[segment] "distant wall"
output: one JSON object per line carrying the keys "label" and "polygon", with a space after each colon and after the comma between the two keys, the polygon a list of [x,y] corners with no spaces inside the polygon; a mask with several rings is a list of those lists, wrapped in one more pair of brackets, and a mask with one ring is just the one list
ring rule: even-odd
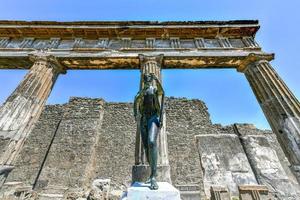
{"label": "distant wall", "polygon": [[[63,193],[72,189],[87,190],[94,179],[111,179],[111,190],[120,191],[125,190],[131,181],[131,169],[134,164],[134,155],[136,126],[131,103],[107,103],[100,99],[78,98],[72,98],[68,104],[46,106],[38,122],[26,141],[17,161],[15,168],[6,180],[6,184],[14,182],[23,182],[24,185],[31,186],[36,183],[35,190],[47,193]],[[245,184],[266,184],[274,194],[284,195],[293,190],[296,195],[298,190],[293,188],[299,186],[288,168],[289,164],[273,133],[269,131],[262,131],[248,125],[223,126],[211,123],[207,108],[201,100],[188,100],[184,98],[166,98],[166,129],[168,141],[169,160],[171,168],[171,177],[173,185],[179,188],[186,188],[199,191],[203,197],[205,192],[209,197],[209,188],[213,185],[220,185],[228,188],[233,194],[237,195],[237,186]],[[263,165],[269,159],[264,159],[264,154],[259,154],[262,150],[270,152],[275,156],[269,156],[271,165]],[[292,189],[287,188],[283,193],[280,181],[285,181]],[[279,170],[276,176],[272,172],[275,168]],[[4,142],[0,141],[0,145]]]}
{"label": "distant wall", "polygon": [[134,157],[135,137],[136,127],[133,115],[132,104],[128,103],[106,103],[104,107],[104,113],[102,125],[100,129],[100,135],[98,143],[96,146],[96,155],[95,178],[110,178],[112,188],[118,190],[125,190],[128,185],[130,185],[131,179],[131,169],[134,162]]}
{"label": "distant wall", "polygon": [[99,99],[87,99],[73,98],[65,107],[62,120],[59,126],[48,155],[38,180],[41,187],[49,186],[54,187],[64,187],[79,188],[86,187],[90,184],[92,176],[90,173],[93,156],[93,147],[100,132],[99,132],[101,125],[103,113],[103,101]]}
{"label": "distant wall", "polygon": [[171,178],[174,185],[178,187],[183,187],[191,185],[197,187],[203,195],[204,191],[202,185],[202,170],[200,164],[199,155],[196,144],[195,135],[204,133],[210,129],[210,121],[207,109],[204,103],[198,100],[193,100],[170,98],[166,104],[166,128],[168,143],[169,160],[171,169]]}
{"label": "distant wall", "polygon": [[40,169],[45,158],[46,153],[48,150],[52,139],[58,126],[59,122],[62,118],[63,113],[64,109],[64,105],[52,105],[50,106],[46,106],[38,122],[35,127],[26,141],[22,150],[18,157],[15,165],[15,169],[10,173],[6,182],[17,181],[22,181],[26,185],[33,185],[38,175]]}

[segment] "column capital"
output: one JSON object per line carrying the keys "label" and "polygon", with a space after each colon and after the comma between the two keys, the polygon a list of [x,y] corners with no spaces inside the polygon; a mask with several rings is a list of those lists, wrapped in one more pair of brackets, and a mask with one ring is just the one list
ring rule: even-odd
{"label": "column capital", "polygon": [[39,62],[45,62],[47,67],[51,67],[57,71],[57,73],[65,74],[66,72],[66,67],[59,62],[54,55],[49,54],[48,52],[42,51],[38,51],[33,53],[32,53],[28,55],[30,60],[34,63]]}
{"label": "column capital", "polygon": [[268,62],[269,64],[269,61],[273,60],[275,55],[273,53],[271,54],[262,54],[250,53],[240,64],[237,68],[237,71],[240,72],[245,73],[249,67],[250,67],[257,64],[257,63],[264,62]]}
{"label": "column capital", "polygon": [[158,67],[161,68],[163,61],[164,54],[163,56],[163,54],[155,55],[149,55],[139,54],[138,57],[139,55],[140,65],[141,67],[150,62],[153,62],[151,63],[155,62]]}

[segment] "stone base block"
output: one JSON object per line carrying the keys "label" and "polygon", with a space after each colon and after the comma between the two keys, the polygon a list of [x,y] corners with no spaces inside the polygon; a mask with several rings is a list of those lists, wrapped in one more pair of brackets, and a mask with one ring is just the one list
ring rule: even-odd
{"label": "stone base block", "polygon": [[150,190],[149,188],[150,184],[138,183],[140,182],[135,182],[128,190],[126,200],[180,200],[180,194],[179,190],[178,190],[170,184],[166,182],[158,182],[159,188],[158,190]]}
{"label": "stone base block", "polygon": [[[134,165],[132,169],[132,182],[145,182],[149,178],[151,170],[149,165]],[[167,182],[171,184],[170,170],[170,166],[168,165],[159,165],[157,168],[157,178],[156,176],[157,181],[162,182]]]}
{"label": "stone base block", "polygon": [[202,199],[200,193],[200,189],[199,185],[175,185],[176,188],[180,191],[180,195],[182,200],[198,200]]}
{"label": "stone base block", "polygon": [[240,198],[242,200],[257,200],[255,199],[264,200],[270,200],[271,198],[270,193],[269,195],[269,191],[267,187],[268,186],[260,185],[241,185],[237,188],[239,188]]}
{"label": "stone base block", "polygon": [[211,194],[211,200],[231,200],[231,197],[229,192],[227,188],[226,187],[218,186],[211,186],[210,190]]}

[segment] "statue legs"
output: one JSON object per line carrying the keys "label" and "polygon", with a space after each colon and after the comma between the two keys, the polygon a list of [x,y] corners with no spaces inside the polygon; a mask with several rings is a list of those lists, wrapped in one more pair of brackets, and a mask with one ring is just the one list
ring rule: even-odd
{"label": "statue legs", "polygon": [[148,141],[148,137],[149,133],[148,135],[147,120],[144,118],[142,118],[141,121],[141,136],[143,145],[145,152],[146,158],[148,163],[150,163],[149,158],[149,154]]}
{"label": "statue legs", "polygon": [[148,161],[151,169],[151,174],[147,183],[150,183],[150,189],[156,190],[158,187],[157,183],[155,178],[157,174],[157,138],[159,130],[158,128],[159,124],[158,118],[157,116],[153,116],[148,120],[147,121],[147,127],[148,128],[144,129],[145,125],[145,123],[143,123],[143,127],[141,132],[142,136],[142,140],[143,142],[146,155]]}

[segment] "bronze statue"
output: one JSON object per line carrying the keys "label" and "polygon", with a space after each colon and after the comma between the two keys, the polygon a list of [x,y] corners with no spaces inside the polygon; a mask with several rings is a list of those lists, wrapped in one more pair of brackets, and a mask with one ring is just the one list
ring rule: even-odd
{"label": "bronze statue", "polygon": [[[164,92],[160,82],[155,75],[151,73],[152,74],[145,74],[143,77],[143,87],[138,93],[135,98],[134,103],[134,115],[137,122],[140,123],[140,131],[145,152],[147,160],[150,166],[151,172],[149,179],[146,183],[150,183],[150,189],[154,190],[158,190],[158,185],[156,181],[157,165],[157,137],[159,132],[159,128],[162,127],[162,123],[164,98]],[[161,96],[161,101],[159,100]]]}

